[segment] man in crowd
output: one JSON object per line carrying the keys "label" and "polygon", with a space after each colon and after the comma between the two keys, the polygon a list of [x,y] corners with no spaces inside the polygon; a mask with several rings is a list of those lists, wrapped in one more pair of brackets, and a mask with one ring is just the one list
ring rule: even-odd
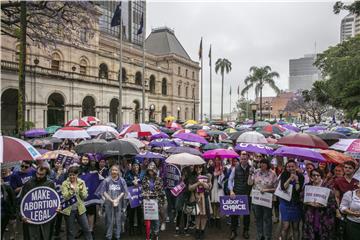
{"label": "man in crowd", "polygon": [[12,173],[10,180],[10,185],[14,190],[16,194],[19,194],[24,184],[28,181],[34,176],[36,171],[31,165],[31,161],[23,161],[21,164],[21,169],[18,171]]}

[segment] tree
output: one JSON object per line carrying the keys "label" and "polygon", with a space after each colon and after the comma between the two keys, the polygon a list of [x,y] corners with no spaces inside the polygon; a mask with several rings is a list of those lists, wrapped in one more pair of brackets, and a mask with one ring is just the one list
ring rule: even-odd
{"label": "tree", "polygon": [[21,1],[1,3],[1,34],[9,36],[18,39],[20,44],[19,57],[19,85],[18,114],[17,131],[20,132],[25,129],[25,111],[26,107],[25,98],[25,85],[26,81],[25,77],[26,61],[26,47],[30,43],[39,47],[46,47],[53,46],[59,42],[67,42],[71,44],[81,44],[80,33],[85,28],[89,35],[94,35],[90,27],[83,24],[93,22],[95,14],[99,14],[94,4],[87,1]]}
{"label": "tree", "polygon": [[258,97],[260,93],[260,121],[262,118],[262,91],[265,84],[267,84],[275,91],[277,95],[280,93],[280,89],[276,86],[274,78],[279,78],[279,74],[277,72],[273,71],[272,70],[270,66],[260,67],[253,66],[249,69],[250,73],[245,79],[245,88],[241,91],[241,95],[244,96],[246,92],[248,92],[250,88],[255,87],[255,93],[256,97]]}
{"label": "tree", "polygon": [[250,108],[250,104],[253,102],[250,100],[246,100],[248,99],[241,97],[236,103],[236,109],[238,113],[239,111],[239,116],[241,119],[245,119],[248,118],[252,116],[252,110]]}
{"label": "tree", "polygon": [[337,1],[334,5],[333,7],[333,11],[335,14],[339,14],[341,11],[342,10],[346,10],[353,14],[360,15],[360,1],[356,1],[350,4],[345,4],[342,2],[341,1]]}
{"label": "tree", "polygon": [[215,66],[215,71],[217,74],[220,70],[220,73],[222,77],[222,81],[221,96],[221,120],[223,120],[223,101],[224,83],[224,75],[225,73],[229,73],[232,69],[232,65],[230,61],[228,59],[224,58],[220,58],[216,61]]}

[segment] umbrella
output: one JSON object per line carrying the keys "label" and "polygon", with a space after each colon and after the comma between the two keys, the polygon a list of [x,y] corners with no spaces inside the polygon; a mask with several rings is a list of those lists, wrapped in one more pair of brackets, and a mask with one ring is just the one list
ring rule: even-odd
{"label": "umbrella", "polygon": [[244,133],[244,132],[251,131],[250,129],[245,130],[245,129],[241,130],[240,131],[229,134],[229,139],[233,141],[236,141],[240,135]]}
{"label": "umbrella", "polygon": [[149,146],[154,147],[158,147],[162,148],[167,147],[174,147],[178,146],[173,140],[167,139],[154,139],[156,140],[152,140],[149,144]]}
{"label": "umbrella", "polygon": [[233,128],[228,128],[224,130],[225,133],[230,134],[237,132],[237,130]]}
{"label": "umbrella", "polygon": [[192,131],[188,129],[183,129],[175,131],[172,135],[173,137],[178,134],[185,133],[191,133]]}
{"label": "umbrella", "polygon": [[300,130],[301,129],[293,125],[289,124],[286,124],[282,125],[282,127],[287,129],[291,131],[298,132],[302,131]]}
{"label": "umbrella", "polygon": [[168,124],[166,124],[166,127],[171,129],[178,130],[183,129],[183,128],[179,123],[171,122]]}
{"label": "umbrella", "polygon": [[55,132],[56,133],[52,136],[54,137],[62,139],[70,139],[87,138],[91,138],[89,134],[84,129],[75,127],[64,127]]}
{"label": "umbrella", "polygon": [[330,146],[331,149],[339,150],[345,152],[356,152],[356,153],[360,152],[360,139],[340,139],[339,142],[336,143]]}
{"label": "umbrella", "polygon": [[118,140],[118,139],[107,143],[106,146],[105,150],[101,153],[104,154],[106,156],[118,156],[135,155],[139,153],[140,152],[138,147],[137,147],[133,144],[127,141]]}
{"label": "umbrella", "polygon": [[322,132],[324,133],[317,134],[317,136],[324,140],[328,145],[332,145],[337,142],[342,138],[347,138],[346,135],[343,134],[338,132]]}
{"label": "umbrella", "polygon": [[99,134],[96,137],[96,139],[102,139],[107,141],[111,141],[112,140],[117,139],[118,133],[116,134],[112,132],[103,132]]}
{"label": "umbrella", "polygon": [[186,125],[191,124],[197,124],[199,123],[195,120],[188,120],[187,121],[186,120],[184,124]]}
{"label": "umbrella", "polygon": [[220,143],[209,143],[207,144],[203,147],[201,148],[204,150],[210,150],[223,148],[227,148],[228,146],[228,144]]}
{"label": "umbrella", "polygon": [[187,124],[186,129],[196,130],[203,129],[203,126],[198,124],[193,124],[195,125],[188,125]]}
{"label": "umbrella", "polygon": [[350,135],[355,132],[356,132],[356,130],[352,128],[346,127],[339,127],[335,129],[335,133],[336,132],[342,133],[346,135]]}
{"label": "umbrella", "polygon": [[60,126],[52,125],[54,126],[50,126],[45,129],[49,134],[53,134],[54,133],[59,129],[62,127]]}
{"label": "umbrella", "polygon": [[178,138],[184,141],[193,142],[202,143],[200,144],[205,144],[209,143],[205,140],[206,139],[196,134],[190,133],[178,133],[180,134],[173,135],[173,137]]}
{"label": "umbrella", "polygon": [[174,133],[176,131],[165,127],[159,127],[159,129],[160,131],[170,135]]}
{"label": "umbrella", "polygon": [[47,135],[48,133],[45,129],[39,128],[37,129],[32,129],[24,132],[24,136],[30,138],[39,137]]}
{"label": "umbrella", "polygon": [[120,133],[121,136],[125,136],[125,135],[133,137],[144,137],[154,135],[159,133],[160,131],[155,126],[147,124],[139,123],[141,124],[133,124],[123,129]]}
{"label": "umbrella", "polygon": [[96,124],[100,123],[100,119],[97,118],[93,116],[84,116],[86,117],[82,117],[81,119],[89,123],[90,124]]}
{"label": "umbrella", "polygon": [[283,137],[278,140],[277,144],[289,146],[298,147],[317,148],[323,149],[327,149],[328,145],[320,138],[316,136],[304,133],[294,133]]}
{"label": "umbrella", "polygon": [[240,143],[236,145],[235,148],[236,151],[243,151],[255,153],[259,153],[268,155],[272,155],[274,151],[274,149],[268,146],[262,144],[244,143]]}
{"label": "umbrella", "polygon": [[173,116],[169,116],[165,117],[164,121],[166,122],[170,122],[175,120],[177,119]]}
{"label": "umbrella", "polygon": [[261,128],[272,124],[268,123],[270,122],[260,121],[257,122],[251,126],[254,128],[256,128],[261,127]]}
{"label": "umbrella", "polygon": [[262,132],[263,131],[273,134],[279,134],[283,135],[286,130],[286,129],[280,126],[281,125],[268,125],[262,128]]}
{"label": "umbrella", "polygon": [[41,155],[46,153],[50,151],[46,149],[40,149],[36,148],[36,149]]}
{"label": "umbrella", "polygon": [[198,135],[202,137],[204,137],[204,138],[209,136],[207,132],[208,131],[203,130],[205,129],[199,129],[201,130],[197,130],[196,133]]}
{"label": "umbrella", "polygon": [[68,121],[65,125],[65,127],[89,127],[90,125],[89,123],[81,119],[75,119]]}
{"label": "umbrella", "polygon": [[124,141],[125,141],[130,143],[134,145],[138,148],[141,149],[139,148],[144,148],[145,146],[145,144],[143,142],[136,138],[128,137],[130,138],[124,138],[119,140]]}
{"label": "umbrella", "polygon": [[112,127],[116,129],[117,127],[117,125],[116,124],[112,122],[109,122],[104,125],[106,125]]}
{"label": "umbrella", "polygon": [[321,155],[325,158],[326,161],[330,163],[341,164],[345,162],[346,161],[353,160],[353,158],[337,151],[333,150],[320,150]]}
{"label": "umbrella", "polygon": [[26,141],[31,144],[33,146],[43,146],[50,145],[54,144],[48,139],[42,138],[34,138]]}
{"label": "umbrella", "polygon": [[169,137],[166,133],[162,132],[159,133],[154,135],[153,134],[150,138],[150,140],[159,139],[165,138],[169,138]]}
{"label": "umbrella", "polygon": [[250,131],[252,132],[245,132],[240,135],[237,139],[237,142],[250,143],[267,143],[266,139],[265,138],[262,134],[254,131]]}
{"label": "umbrella", "polygon": [[26,160],[33,160],[42,155],[31,145],[27,142],[20,139],[7,136],[0,136],[0,163],[6,162],[10,162]]}
{"label": "umbrella", "polygon": [[104,125],[93,125],[86,130],[90,136],[96,136],[100,134],[101,133],[106,132],[110,132],[116,135],[118,135],[118,132],[112,127]]}
{"label": "umbrella", "polygon": [[165,160],[165,157],[161,154],[148,151],[144,152],[142,152],[137,154],[134,158],[142,162],[145,159],[156,159]]}
{"label": "umbrella", "polygon": [[50,151],[43,154],[36,159],[57,159],[59,154],[75,158],[79,157],[77,155],[77,154],[71,152],[66,150],[53,150],[55,151]]}
{"label": "umbrella", "polygon": [[354,133],[347,137],[350,139],[359,139],[360,137],[360,132],[355,132],[357,133]]}
{"label": "umbrella", "polygon": [[75,146],[75,150],[78,154],[91,153],[96,153],[104,151],[106,147],[107,141],[106,141],[103,139],[90,139],[92,140],[87,140],[83,141],[77,145]]}
{"label": "umbrella", "polygon": [[190,165],[200,165],[205,164],[205,161],[200,157],[192,154],[186,153],[178,153],[180,154],[176,154],[172,155],[165,160],[166,163],[170,164],[174,164],[183,166]]}
{"label": "umbrella", "polygon": [[321,161],[325,161],[325,159],[320,153],[313,150],[299,147],[293,147],[283,146],[279,148],[273,153],[273,155],[290,157],[293,158],[297,158],[306,160]]}
{"label": "umbrella", "polygon": [[326,130],[328,128],[321,126],[314,126],[312,127],[308,127],[310,128],[306,129],[306,132],[322,132]]}
{"label": "umbrella", "polygon": [[172,147],[166,150],[165,151],[165,152],[173,154],[184,153],[186,153],[194,155],[201,156],[202,154],[199,150],[189,147]]}
{"label": "umbrella", "polygon": [[213,159],[217,157],[222,158],[236,158],[240,156],[235,152],[235,151],[227,149],[213,149],[215,150],[210,150],[205,152],[202,156],[203,158],[208,159]]}

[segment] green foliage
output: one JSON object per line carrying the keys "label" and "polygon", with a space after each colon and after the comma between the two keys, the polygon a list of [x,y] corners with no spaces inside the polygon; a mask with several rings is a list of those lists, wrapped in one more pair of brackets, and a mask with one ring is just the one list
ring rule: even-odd
{"label": "green foliage", "polygon": [[239,112],[240,116],[239,115],[240,119],[242,119],[251,118],[252,114],[252,109],[251,111],[250,104],[253,102],[250,100],[248,100],[244,98],[240,98],[236,103],[236,110]]}
{"label": "green foliage", "polygon": [[335,3],[333,7],[333,11],[335,14],[339,14],[341,11],[342,10],[346,10],[353,14],[355,14],[360,15],[360,1],[356,1],[350,4],[344,4],[343,2],[339,1]]}
{"label": "green foliage", "polygon": [[30,121],[26,121],[25,124],[25,129],[28,130],[35,128],[35,124],[34,123]]}

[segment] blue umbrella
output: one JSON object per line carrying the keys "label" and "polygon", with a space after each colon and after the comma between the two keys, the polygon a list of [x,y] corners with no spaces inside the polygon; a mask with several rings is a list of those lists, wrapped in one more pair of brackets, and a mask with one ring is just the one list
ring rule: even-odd
{"label": "blue umbrella", "polygon": [[161,154],[148,151],[145,152],[141,153],[140,153],[135,156],[135,159],[140,161],[141,162],[145,159],[156,159],[165,160],[165,157]]}

